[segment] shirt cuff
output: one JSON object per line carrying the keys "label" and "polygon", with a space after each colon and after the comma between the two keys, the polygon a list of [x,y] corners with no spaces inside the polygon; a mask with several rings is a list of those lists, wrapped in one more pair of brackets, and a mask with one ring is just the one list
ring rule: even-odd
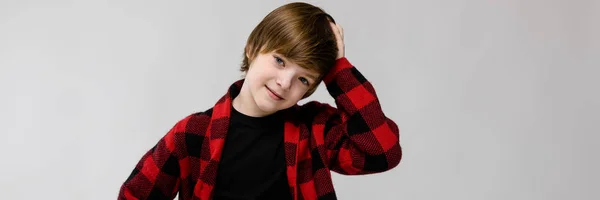
{"label": "shirt cuff", "polygon": [[344,69],[353,67],[346,57],[342,57],[342,58],[337,59],[334,66],[330,70],[323,79],[326,85],[327,84],[334,80],[334,79],[338,72],[342,71]]}

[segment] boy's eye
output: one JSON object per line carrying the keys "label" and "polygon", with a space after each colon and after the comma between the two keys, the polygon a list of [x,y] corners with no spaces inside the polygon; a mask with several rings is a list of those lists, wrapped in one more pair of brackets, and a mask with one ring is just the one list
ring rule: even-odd
{"label": "boy's eye", "polygon": [[280,65],[284,66],[285,65],[284,61],[280,58],[276,56],[275,57],[275,61]]}
{"label": "boy's eye", "polygon": [[299,79],[302,83],[306,85],[310,85],[310,83],[306,78],[302,77],[299,78]]}

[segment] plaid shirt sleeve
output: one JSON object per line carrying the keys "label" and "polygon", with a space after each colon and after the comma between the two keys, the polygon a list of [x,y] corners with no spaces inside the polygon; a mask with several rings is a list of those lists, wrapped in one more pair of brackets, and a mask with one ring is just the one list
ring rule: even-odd
{"label": "plaid shirt sleeve", "polygon": [[179,122],[149,150],[145,153],[135,167],[121,187],[118,196],[119,200],[157,199],[174,199],[178,191],[180,180],[180,170],[186,170],[180,168],[179,162],[183,156],[180,149],[174,149],[183,147],[181,136],[185,130],[189,116]]}
{"label": "plaid shirt sleeve", "polygon": [[395,122],[385,116],[380,105],[374,89],[370,82],[344,57],[337,60],[334,68],[323,78],[330,95],[335,99],[336,109],[327,104],[318,103],[317,107],[323,114],[315,120],[321,121],[325,146],[329,157],[331,170],[341,174],[350,175],[370,174],[386,171],[397,166],[401,159],[402,153],[399,141],[399,129]]}

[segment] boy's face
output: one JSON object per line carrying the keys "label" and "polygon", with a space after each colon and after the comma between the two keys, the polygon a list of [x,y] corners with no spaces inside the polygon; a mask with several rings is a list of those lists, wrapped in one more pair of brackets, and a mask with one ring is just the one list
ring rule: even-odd
{"label": "boy's face", "polygon": [[318,73],[301,67],[279,54],[272,52],[271,53],[259,54],[254,58],[245,77],[245,81],[240,92],[243,108],[249,114],[257,116],[265,116],[290,107],[296,104],[312,86],[316,84]]}

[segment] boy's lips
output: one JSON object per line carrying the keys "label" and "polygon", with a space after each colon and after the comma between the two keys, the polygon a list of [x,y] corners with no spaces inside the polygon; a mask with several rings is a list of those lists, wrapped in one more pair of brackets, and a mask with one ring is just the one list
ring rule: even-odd
{"label": "boy's lips", "polygon": [[279,94],[274,91],[267,86],[266,85],[267,90],[275,96],[279,98],[281,100],[285,99]]}

